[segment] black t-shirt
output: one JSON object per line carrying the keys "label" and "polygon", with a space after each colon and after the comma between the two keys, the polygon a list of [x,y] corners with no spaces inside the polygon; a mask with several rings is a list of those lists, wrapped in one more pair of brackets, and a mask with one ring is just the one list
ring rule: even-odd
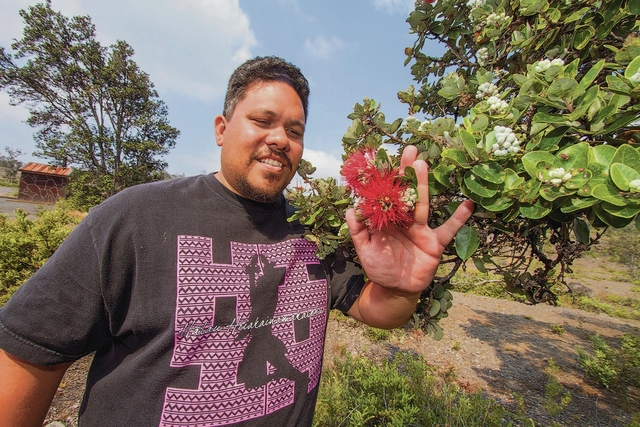
{"label": "black t-shirt", "polygon": [[320,375],[328,309],[347,311],[361,290],[363,279],[359,267],[349,260],[332,257],[322,262],[315,255],[316,246],[303,238],[304,230],[299,224],[286,221],[290,211],[283,197],[270,205],[244,199],[226,189],[212,174],[148,184],[126,189],[92,210],[50,259],[0,310],[0,348],[35,364],[49,365],[72,361],[95,351],[79,419],[81,426],[216,426],[239,425],[299,426],[311,424]]}

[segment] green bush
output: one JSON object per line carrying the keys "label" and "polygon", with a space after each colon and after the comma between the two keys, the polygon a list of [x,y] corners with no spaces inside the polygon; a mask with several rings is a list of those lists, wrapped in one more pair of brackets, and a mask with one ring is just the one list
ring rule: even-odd
{"label": "green bush", "polygon": [[391,361],[386,360],[378,364],[366,358],[346,355],[344,359],[336,360],[333,368],[324,369],[314,421],[314,426],[467,426],[508,426],[513,424],[508,421],[511,416],[502,406],[478,393],[467,393],[454,383],[438,377],[430,366],[418,356],[400,352]]}
{"label": "green bush", "polygon": [[35,219],[30,218],[27,212],[20,210],[15,211],[15,218],[10,218],[4,214],[0,214],[0,306],[2,306],[19,287],[23,283],[38,269],[43,265],[82,218],[82,215],[72,211],[63,203],[59,203],[55,209],[39,209],[35,215]]}
{"label": "green bush", "polygon": [[578,348],[579,361],[580,365],[588,376],[606,388],[622,392],[627,397],[630,388],[640,388],[640,336],[625,333],[620,339],[620,348],[615,348],[606,343],[598,334],[591,336],[592,353],[590,353]]}

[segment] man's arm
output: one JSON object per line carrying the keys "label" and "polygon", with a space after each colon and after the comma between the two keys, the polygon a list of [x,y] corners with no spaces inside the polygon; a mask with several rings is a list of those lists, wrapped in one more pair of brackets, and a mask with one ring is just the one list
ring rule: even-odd
{"label": "man's arm", "polygon": [[472,214],[475,205],[470,201],[463,202],[449,219],[439,227],[433,229],[428,226],[429,206],[428,181],[428,168],[425,162],[417,159],[417,147],[407,146],[404,150],[401,162],[401,170],[410,165],[415,169],[418,180],[417,186],[419,198],[414,211],[414,223],[407,227],[395,227],[391,226],[379,231],[370,231],[363,222],[358,220],[353,209],[348,210],[346,217],[352,239],[360,262],[370,281],[366,284],[358,298],[348,312],[352,317],[372,326],[382,328],[393,328],[403,325],[411,316],[421,293],[433,280],[445,248]]}
{"label": "man's arm", "polygon": [[0,425],[4,427],[41,427],[57,389],[65,372],[72,363],[68,363],[51,366],[42,366],[33,364],[0,350]]}

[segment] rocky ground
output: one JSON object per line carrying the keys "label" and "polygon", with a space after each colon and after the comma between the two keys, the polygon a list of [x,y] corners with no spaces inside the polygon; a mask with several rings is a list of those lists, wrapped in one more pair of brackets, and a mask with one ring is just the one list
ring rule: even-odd
{"label": "rocky ground", "polygon": [[[533,306],[511,301],[454,293],[454,304],[449,317],[440,321],[445,333],[442,341],[435,341],[418,331],[397,332],[384,342],[373,342],[364,335],[365,328],[350,321],[331,320],[328,328],[325,362],[329,363],[338,354],[344,351],[372,357],[386,357],[397,349],[413,351],[422,355],[438,369],[454,371],[456,380],[467,391],[480,391],[496,399],[514,411],[520,409],[539,426],[549,426],[606,427],[627,426],[640,407],[638,396],[632,396],[628,403],[619,395],[599,387],[585,376],[577,362],[577,348],[590,349],[589,337],[596,333],[606,339],[615,339],[625,333],[639,333],[640,321],[622,320],[574,309],[541,305]],[[84,379],[89,361],[87,357],[73,365],[68,372],[57,394],[45,424],[57,421],[68,427],[77,426],[76,417],[84,385]],[[580,261],[575,271],[584,271],[580,282],[596,293],[610,293],[636,297],[629,282],[611,280],[611,267],[605,268],[604,263],[594,258],[586,258]],[[556,416],[551,416],[544,408],[547,379],[545,371],[551,360],[559,367],[558,380],[571,395],[571,403]]]}

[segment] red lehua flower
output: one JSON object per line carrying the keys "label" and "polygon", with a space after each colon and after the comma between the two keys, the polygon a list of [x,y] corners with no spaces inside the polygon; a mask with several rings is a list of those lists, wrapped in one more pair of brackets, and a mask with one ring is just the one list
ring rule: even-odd
{"label": "red lehua flower", "polygon": [[341,171],[341,175],[343,176],[347,186],[353,191],[357,193],[363,184],[367,183],[373,176],[378,176],[380,172],[377,167],[375,162],[377,151],[374,147],[365,147],[350,154],[342,166]]}
{"label": "red lehua flower", "polygon": [[356,207],[358,215],[367,225],[370,230],[380,230],[389,225],[405,227],[414,222],[412,214],[414,197],[407,197],[415,193],[411,187],[400,180],[395,172],[385,173],[380,172],[375,175],[371,176],[369,180],[358,189]]}

